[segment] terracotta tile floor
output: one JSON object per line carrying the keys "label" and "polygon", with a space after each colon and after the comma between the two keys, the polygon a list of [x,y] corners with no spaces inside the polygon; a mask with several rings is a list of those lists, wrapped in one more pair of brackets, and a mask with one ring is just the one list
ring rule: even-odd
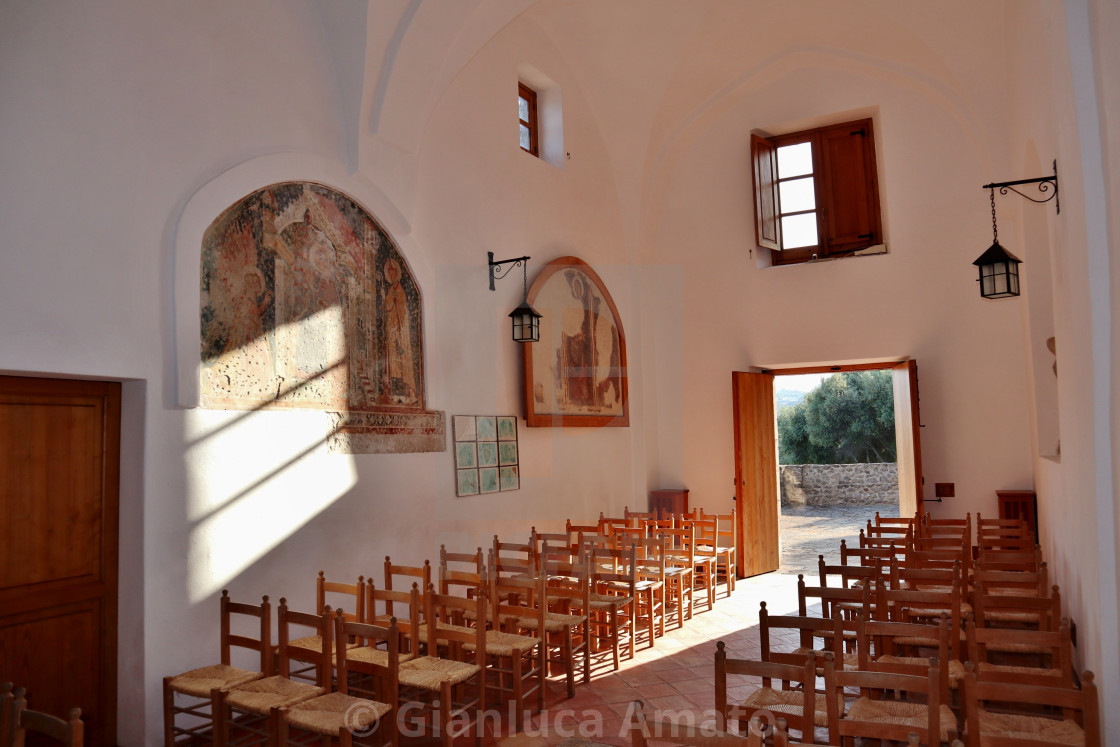
{"label": "terracotta tile floor", "polygon": [[[759,603],[764,600],[772,614],[797,614],[797,573],[805,573],[811,584],[817,580],[817,554],[824,554],[828,563],[838,563],[841,538],[858,547],[858,531],[878,509],[884,515],[898,516],[897,506],[783,507],[781,521],[783,553],[780,571],[738,581],[733,596],[721,585],[714,610],[698,612],[683,628],[668,629],[665,636],[657,639],[655,648],[639,647],[633,660],[624,660],[618,672],[612,672],[609,659],[594,666],[590,684],[577,686],[574,698],[566,699],[563,681],[549,680],[544,714],[534,714],[522,733],[509,734],[508,717],[501,720],[503,732],[485,739],[486,744],[507,747],[533,747],[560,745],[576,738],[611,745],[630,745],[625,726],[635,701],[642,700],[648,717],[671,720],[692,718],[697,725],[714,719],[714,657],[717,641],[723,641],[731,655],[754,659],[761,655],[758,630]],[[743,699],[761,683],[729,688],[729,699]]]}

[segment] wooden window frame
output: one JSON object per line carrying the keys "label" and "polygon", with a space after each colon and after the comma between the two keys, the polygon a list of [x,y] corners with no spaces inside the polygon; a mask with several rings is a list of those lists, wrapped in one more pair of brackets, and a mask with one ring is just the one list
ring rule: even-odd
{"label": "wooden window frame", "polygon": [[[847,256],[883,243],[874,138],[872,120],[868,118],[775,136],[752,134],[752,172],[755,203],[756,245],[771,251],[772,264],[780,265]],[[780,179],[777,167],[777,148],[805,142],[811,142],[818,244],[812,246],[782,249]]]}
{"label": "wooden window frame", "polygon": [[529,130],[530,148],[521,147],[523,151],[539,158],[539,122],[537,110],[537,92],[519,81],[519,99],[525,99],[528,103],[528,120],[521,119],[519,113],[519,134],[521,125]]}

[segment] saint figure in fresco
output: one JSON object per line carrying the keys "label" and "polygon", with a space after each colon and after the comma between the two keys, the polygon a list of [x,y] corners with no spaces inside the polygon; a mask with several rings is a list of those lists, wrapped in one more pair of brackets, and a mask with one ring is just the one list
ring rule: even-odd
{"label": "saint figure in fresco", "polygon": [[387,284],[383,301],[386,336],[386,369],[388,373],[389,391],[391,400],[396,403],[409,403],[415,400],[417,390],[412,345],[411,325],[407,295],[401,285],[401,269],[398,261],[391,257],[385,264],[385,279]]}

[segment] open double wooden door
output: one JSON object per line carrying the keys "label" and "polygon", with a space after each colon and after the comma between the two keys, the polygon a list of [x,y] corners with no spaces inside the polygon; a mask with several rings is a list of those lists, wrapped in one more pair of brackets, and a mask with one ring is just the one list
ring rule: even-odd
{"label": "open double wooden door", "polygon": [[[739,518],[738,539],[738,572],[741,577],[776,571],[781,562],[779,533],[780,495],[779,489],[776,420],[774,406],[774,373],[733,372],[733,394],[736,502]],[[922,483],[916,361],[908,360],[892,366],[899,489],[900,516],[909,516],[922,509]]]}

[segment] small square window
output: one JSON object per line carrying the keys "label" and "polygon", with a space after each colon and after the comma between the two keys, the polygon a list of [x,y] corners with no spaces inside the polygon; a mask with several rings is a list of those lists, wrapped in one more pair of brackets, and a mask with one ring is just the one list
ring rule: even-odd
{"label": "small square window", "polygon": [[537,112],[537,93],[523,84],[519,83],[519,97],[518,102],[520,137],[520,147],[527,152],[535,156],[539,156],[539,132]]}

